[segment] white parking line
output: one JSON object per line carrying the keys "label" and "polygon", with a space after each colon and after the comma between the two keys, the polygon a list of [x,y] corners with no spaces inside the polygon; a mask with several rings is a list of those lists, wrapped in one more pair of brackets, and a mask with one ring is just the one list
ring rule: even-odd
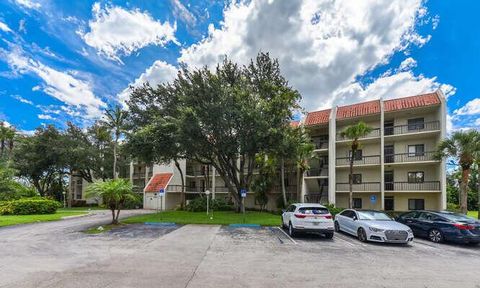
{"label": "white parking line", "polygon": [[338,239],[344,242],[353,247],[357,247],[358,243],[356,244],[351,243],[350,241],[343,238],[343,236],[341,237],[340,235],[342,234],[336,233],[335,234],[335,239]]}
{"label": "white parking line", "polygon": [[277,228],[284,234],[288,237],[289,241],[290,240],[295,244],[297,244],[297,242],[292,238],[280,227],[275,227]]}

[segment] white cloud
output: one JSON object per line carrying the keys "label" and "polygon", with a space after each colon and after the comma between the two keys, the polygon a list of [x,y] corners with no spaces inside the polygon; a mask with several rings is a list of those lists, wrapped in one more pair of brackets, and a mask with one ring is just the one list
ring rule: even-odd
{"label": "white cloud", "polygon": [[107,6],[103,9],[98,2],[92,6],[93,19],[89,21],[89,32],[85,33],[81,31],[78,32],[84,40],[86,44],[96,49],[98,53],[121,63],[120,57],[124,55],[128,56],[132,53],[140,49],[149,45],[158,45],[163,46],[169,42],[177,42],[174,35],[176,29],[176,25],[172,25],[168,22],[162,23],[154,19],[146,12],[142,12],[138,9],[130,10],[126,10],[117,6]]}
{"label": "white cloud", "polygon": [[401,62],[401,63],[399,67],[400,72],[401,71],[405,71],[410,70],[415,67],[417,66],[417,61],[410,57]]}
{"label": "white cloud", "polygon": [[0,30],[4,31],[5,32],[12,32],[12,31],[8,26],[8,25],[0,21]]}
{"label": "white cloud", "polygon": [[[175,77],[177,72],[177,68],[163,61],[157,60],[150,67],[146,69],[146,71],[139,76],[130,86],[137,87],[142,85],[147,82],[154,87],[159,84],[172,81]],[[128,100],[130,92],[130,88],[123,90],[119,95],[120,100],[123,104],[127,99]]]}
{"label": "white cloud", "polygon": [[20,96],[21,95],[12,95],[12,97],[22,103],[26,104],[33,105],[33,102]]}
{"label": "white cloud", "polygon": [[174,10],[173,8],[173,13],[174,13],[176,17],[180,18],[189,25],[195,25],[197,20],[195,16],[179,1],[181,0],[171,0]]}
{"label": "white cloud", "polygon": [[15,0],[15,1],[17,4],[26,8],[33,9],[39,9],[41,6],[41,4],[35,1],[29,0]]}
{"label": "white cloud", "polygon": [[[39,62],[24,56],[22,50],[18,47],[13,47],[11,51],[0,49],[0,54],[8,64],[15,74],[20,74],[33,73],[43,80],[41,88],[45,93],[52,96],[62,102],[73,107],[78,111],[82,111],[84,117],[89,118],[99,117],[102,114],[101,109],[107,105],[93,93],[91,85],[88,81],[78,79],[74,77],[73,72],[69,73],[56,70]],[[35,91],[38,88],[34,87]]]}
{"label": "white cloud", "polygon": [[55,119],[51,116],[46,114],[39,114],[38,117],[39,119],[46,120],[53,120]]}
{"label": "white cloud", "polygon": [[476,98],[472,100],[471,100],[464,105],[463,107],[456,110],[453,112],[457,115],[473,115],[480,114],[480,98]]}
{"label": "white cloud", "polygon": [[[271,56],[279,59],[282,71],[293,87],[299,90],[303,97],[303,106],[309,110],[342,102],[353,102],[367,98],[376,98],[387,95],[403,96],[425,92],[441,86],[435,79],[417,76],[408,71],[396,71],[399,75],[385,75],[366,88],[355,82],[357,78],[378,66],[387,63],[393,53],[407,49],[412,45],[423,45],[429,40],[430,36],[423,37],[414,30],[418,19],[428,14],[422,0],[394,1],[351,1],[347,0],[327,1],[275,1],[259,0],[231,4],[224,10],[224,19],[220,27],[209,26],[209,35],[200,42],[182,50],[179,60],[191,66],[198,67],[205,65],[212,67],[227,55],[236,62],[246,63],[260,51],[270,52]],[[403,68],[408,70],[414,62],[410,61],[409,66]],[[359,92],[357,96],[349,91]],[[344,95],[353,95],[347,99]]]}

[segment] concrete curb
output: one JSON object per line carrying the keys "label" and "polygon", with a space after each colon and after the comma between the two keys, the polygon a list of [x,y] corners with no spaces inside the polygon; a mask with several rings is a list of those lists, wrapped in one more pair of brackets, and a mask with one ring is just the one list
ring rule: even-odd
{"label": "concrete curb", "polygon": [[176,226],[177,224],[173,222],[146,222],[143,224],[147,225],[158,226]]}
{"label": "concrete curb", "polygon": [[231,227],[236,228],[261,228],[261,225],[257,224],[230,224],[227,226]]}

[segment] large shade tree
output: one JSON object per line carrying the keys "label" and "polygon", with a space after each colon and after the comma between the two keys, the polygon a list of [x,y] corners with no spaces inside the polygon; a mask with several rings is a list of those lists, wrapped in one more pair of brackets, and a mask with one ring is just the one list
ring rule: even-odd
{"label": "large shade tree", "polygon": [[457,162],[461,169],[460,192],[459,202],[461,212],[465,214],[467,213],[467,202],[468,184],[472,167],[476,160],[480,149],[480,133],[475,130],[470,130],[466,131],[459,131],[455,132],[449,137],[440,142],[437,148],[436,159],[451,157]]}
{"label": "large shade tree", "polygon": [[348,126],[341,132],[341,136],[351,140],[349,144],[350,149],[349,156],[349,208],[353,208],[353,179],[354,161],[360,147],[359,139],[364,137],[368,135],[372,130],[372,128],[362,121],[358,122],[358,123]]}

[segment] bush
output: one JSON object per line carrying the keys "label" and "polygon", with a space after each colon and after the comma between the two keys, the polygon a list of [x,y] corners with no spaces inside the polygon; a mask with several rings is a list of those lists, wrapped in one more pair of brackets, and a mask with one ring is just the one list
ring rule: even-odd
{"label": "bush", "polygon": [[60,204],[56,201],[43,199],[42,200],[22,199],[17,200],[0,202],[0,215],[21,215],[44,214],[51,214],[55,213]]}
{"label": "bush", "polygon": [[453,212],[459,212],[460,210],[460,208],[458,204],[454,203],[447,203],[447,210]]}
{"label": "bush", "polygon": [[330,215],[331,213],[333,217],[334,216],[344,210],[344,208],[338,208],[333,205],[335,204],[322,204],[330,211]]}
{"label": "bush", "polygon": [[143,203],[143,196],[138,194],[133,194],[135,195],[131,198],[133,199],[127,199],[122,209],[138,209],[142,207]]}
{"label": "bush", "polygon": [[[207,198],[205,197],[199,197],[190,201],[186,207],[186,210],[192,212],[197,212],[206,211],[207,202]],[[233,210],[233,205],[229,203],[222,199],[210,199],[209,204],[209,209],[211,209],[215,211],[228,211]]]}
{"label": "bush", "polygon": [[86,200],[78,199],[73,199],[71,202],[71,207],[86,207],[86,204],[87,206]]}

